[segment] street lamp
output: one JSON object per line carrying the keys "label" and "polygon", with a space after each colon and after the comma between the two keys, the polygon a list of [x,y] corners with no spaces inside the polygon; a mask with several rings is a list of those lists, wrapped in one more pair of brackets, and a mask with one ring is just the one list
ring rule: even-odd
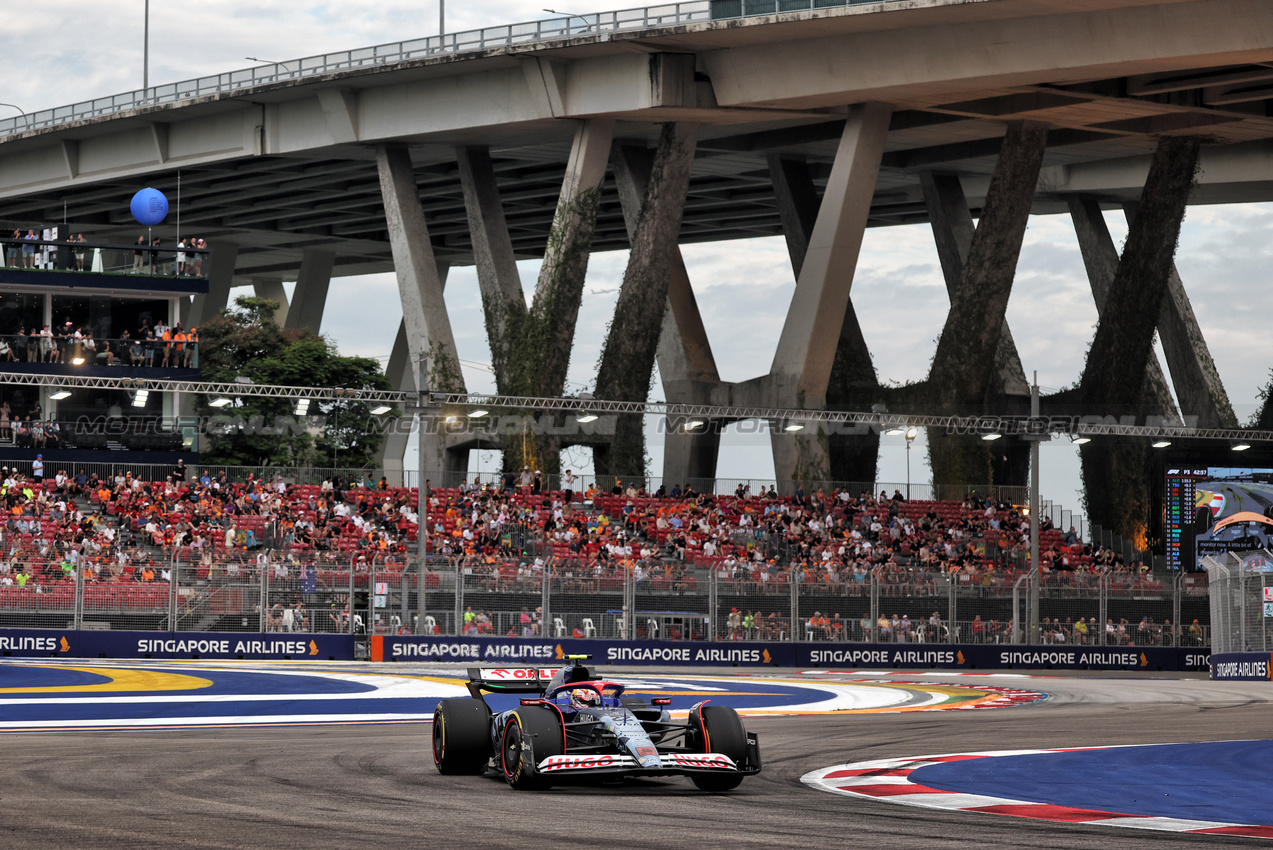
{"label": "street lamp", "polygon": [[564,15],[567,19],[567,27],[569,27],[569,18],[579,18],[585,25],[584,31],[587,32],[591,30],[592,25],[587,18],[579,14],[544,8],[543,11],[558,15]]}
{"label": "street lamp", "polygon": [[910,501],[911,496],[910,489],[911,478],[910,457],[912,444],[918,434],[918,429],[914,427],[910,427],[905,430],[907,471],[906,494],[907,501]]}
{"label": "street lamp", "polygon": [[267,60],[257,57],[245,56],[245,59],[266,64],[272,64],[281,67],[290,74],[293,71],[288,66],[286,62],[281,61]]}

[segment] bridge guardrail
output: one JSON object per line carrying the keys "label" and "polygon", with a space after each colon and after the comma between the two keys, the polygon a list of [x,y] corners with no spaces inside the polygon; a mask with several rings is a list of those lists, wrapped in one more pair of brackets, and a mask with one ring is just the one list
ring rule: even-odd
{"label": "bridge guardrail", "polygon": [[233,92],[262,85],[440,55],[472,52],[593,34],[646,29],[718,19],[755,16],[881,2],[885,0],[783,0],[755,3],[738,0],[690,0],[681,2],[579,15],[557,15],[546,19],[495,26],[310,56],[140,89],[33,112],[0,121],[0,137],[137,109]]}

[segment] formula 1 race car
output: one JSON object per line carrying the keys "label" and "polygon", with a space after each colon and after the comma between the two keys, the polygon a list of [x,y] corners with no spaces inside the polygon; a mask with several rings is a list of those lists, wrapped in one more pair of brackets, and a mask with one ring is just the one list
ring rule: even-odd
{"label": "formula 1 race car", "polygon": [[[541,789],[568,782],[621,780],[630,777],[686,775],[702,790],[715,792],[736,789],[744,776],[757,774],[762,767],[756,734],[747,732],[734,708],[701,702],[690,708],[687,722],[673,723],[667,707],[672,700],[660,697],[649,701],[623,696],[625,685],[604,679],[582,663],[589,656],[567,656],[574,663],[563,668],[477,668],[468,670],[470,698],[442,699],[434,714],[432,737],[434,762],[440,773],[449,775],[497,772],[515,789]],[[486,694],[534,694],[512,709],[494,714],[482,695]]]}

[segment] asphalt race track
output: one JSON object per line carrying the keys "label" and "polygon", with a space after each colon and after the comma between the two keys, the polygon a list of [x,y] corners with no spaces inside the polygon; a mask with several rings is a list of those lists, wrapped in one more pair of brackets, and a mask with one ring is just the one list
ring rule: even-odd
{"label": "asphalt race track", "polygon": [[[124,847],[524,847],[569,841],[571,846],[678,847],[866,847],[870,848],[1268,846],[1267,840],[1146,831],[899,805],[885,801],[830,794],[801,783],[804,775],[836,765],[946,753],[1267,739],[1273,722],[1273,684],[1253,682],[1213,683],[1199,677],[1162,679],[1122,674],[1052,677],[977,677],[926,673],[895,676],[842,676],[833,679],[929,683],[898,686],[908,697],[890,709],[863,705],[846,713],[746,717],[747,726],[760,734],[765,770],[730,794],[705,795],[683,779],[661,779],[600,788],[559,788],[536,794],[513,792],[499,778],[439,776],[430,760],[427,722],[338,722],[262,727],[217,725],[107,731],[20,731],[0,736],[5,766],[0,791],[0,847]],[[1047,700],[969,711],[932,699],[942,683],[969,686],[984,684],[1046,692]],[[1136,763],[1124,754],[1122,768],[1067,767],[1076,786],[1113,785],[1124,800],[1155,779],[1126,769]],[[1224,796],[1230,815],[1244,811],[1243,773]],[[1251,803],[1251,823],[1269,823],[1263,783]],[[938,779],[957,786],[968,778],[932,773]],[[739,686],[759,692],[762,679],[744,679]],[[656,680],[660,674],[642,669],[629,675]]]}

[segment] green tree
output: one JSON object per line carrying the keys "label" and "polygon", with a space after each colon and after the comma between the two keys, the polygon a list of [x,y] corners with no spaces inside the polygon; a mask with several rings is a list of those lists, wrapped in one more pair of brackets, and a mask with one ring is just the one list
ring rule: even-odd
{"label": "green tree", "polygon": [[[375,457],[383,439],[383,430],[398,414],[395,410],[383,417],[371,416],[369,403],[352,399],[312,403],[305,417],[295,415],[297,399],[242,396],[223,408],[210,407],[211,397],[201,398],[195,407],[207,423],[200,459],[212,464],[364,467]],[[329,340],[308,329],[281,330],[272,318],[279,306],[275,301],[240,296],[233,306],[199,328],[202,379],[212,382],[232,382],[239,377],[249,377],[254,383],[326,388],[391,390],[391,385],[374,359],[341,356]]]}

